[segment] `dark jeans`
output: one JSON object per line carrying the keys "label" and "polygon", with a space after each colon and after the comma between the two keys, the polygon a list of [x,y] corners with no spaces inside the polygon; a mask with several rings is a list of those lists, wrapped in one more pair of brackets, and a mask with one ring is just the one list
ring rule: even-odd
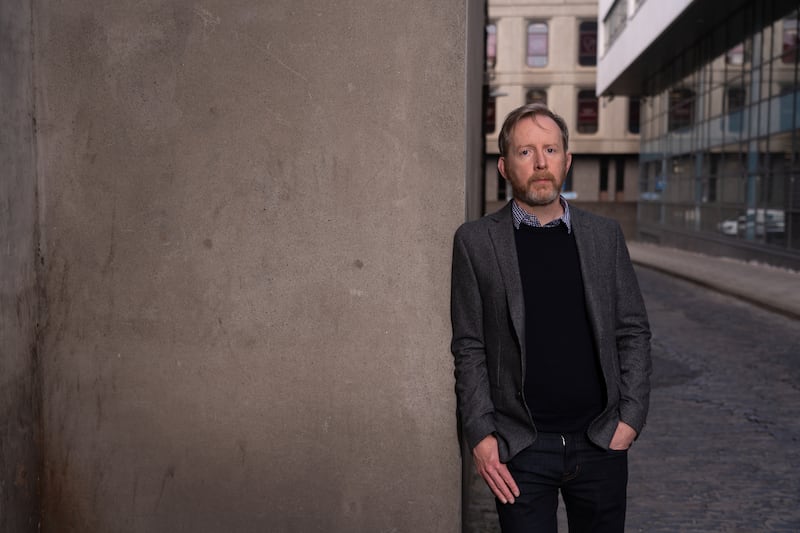
{"label": "dark jeans", "polygon": [[557,514],[559,488],[565,504],[570,533],[623,533],[624,529],[626,505],[626,492],[628,472],[626,451],[609,451],[595,446],[584,434],[567,434],[539,433],[535,443],[515,456],[507,465],[521,492],[513,505],[496,502],[502,533],[557,533]]}

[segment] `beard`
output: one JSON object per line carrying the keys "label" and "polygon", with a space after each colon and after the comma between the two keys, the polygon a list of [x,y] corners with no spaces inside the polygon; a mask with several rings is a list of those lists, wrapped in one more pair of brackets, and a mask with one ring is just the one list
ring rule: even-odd
{"label": "beard", "polygon": [[524,187],[514,187],[514,197],[518,200],[530,206],[542,206],[551,204],[559,198],[561,188],[557,186],[555,176],[548,172],[531,176],[528,180]]}

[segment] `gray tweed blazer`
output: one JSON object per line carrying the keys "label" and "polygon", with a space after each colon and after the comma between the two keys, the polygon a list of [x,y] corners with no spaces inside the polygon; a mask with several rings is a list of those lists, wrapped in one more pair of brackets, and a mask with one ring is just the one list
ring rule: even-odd
{"label": "gray tweed blazer", "polygon": [[[506,462],[535,441],[537,432],[522,394],[527,352],[537,347],[525,345],[525,309],[514,236],[510,201],[502,210],[461,226],[455,234],[452,265],[451,314],[453,334],[451,348],[455,362],[456,394],[462,434],[470,450],[487,435],[494,434],[498,440],[501,461]],[[650,331],[645,308],[621,229],[617,222],[570,206],[571,222],[577,245],[588,313],[605,384],[607,403],[602,413],[589,425],[588,436],[597,445],[607,449],[620,419],[630,425],[640,434],[645,424],[649,403],[651,363],[650,356]]]}

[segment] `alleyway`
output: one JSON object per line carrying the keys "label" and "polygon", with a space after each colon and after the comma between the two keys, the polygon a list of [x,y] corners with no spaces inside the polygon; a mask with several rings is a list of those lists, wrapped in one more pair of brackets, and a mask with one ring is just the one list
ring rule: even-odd
{"label": "alleyway", "polygon": [[[652,270],[637,268],[650,317],[653,334],[654,373],[650,415],[647,428],[630,453],[628,531],[645,533],[800,531],[800,407],[800,323]],[[494,503],[480,480],[472,480],[473,503],[467,510],[464,532],[483,533],[499,531],[494,514]],[[561,520],[561,531],[566,531],[566,524]]]}

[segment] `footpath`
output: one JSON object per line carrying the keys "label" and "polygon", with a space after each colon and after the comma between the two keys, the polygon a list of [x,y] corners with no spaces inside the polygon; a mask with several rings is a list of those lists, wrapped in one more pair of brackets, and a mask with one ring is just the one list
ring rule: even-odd
{"label": "footpath", "polygon": [[800,319],[800,272],[759,263],[706,255],[637,241],[629,241],[628,246],[632,261],[636,264],[694,282],[712,289],[744,300],[759,306],[795,319]]}

